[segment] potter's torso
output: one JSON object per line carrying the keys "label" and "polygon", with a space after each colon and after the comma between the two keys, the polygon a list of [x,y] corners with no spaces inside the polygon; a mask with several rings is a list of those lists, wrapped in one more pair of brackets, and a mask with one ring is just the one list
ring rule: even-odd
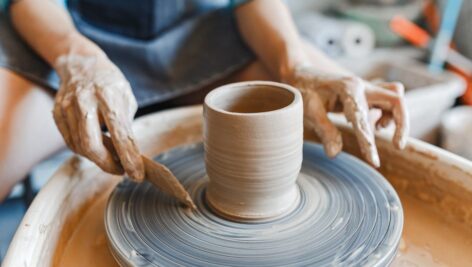
{"label": "potter's torso", "polygon": [[177,25],[187,18],[206,12],[231,5],[231,0],[177,0],[173,1],[163,0],[144,0],[137,3],[132,1],[120,0],[115,1],[99,0],[68,0],[67,6],[81,14],[82,18],[89,23],[106,31],[123,35],[133,38],[142,39],[147,39],[154,38],[163,33],[170,28]]}

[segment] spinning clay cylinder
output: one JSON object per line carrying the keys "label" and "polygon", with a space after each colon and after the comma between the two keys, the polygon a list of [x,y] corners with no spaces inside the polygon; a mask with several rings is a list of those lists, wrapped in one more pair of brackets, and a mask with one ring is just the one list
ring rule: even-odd
{"label": "spinning clay cylinder", "polygon": [[209,205],[217,214],[229,218],[239,220],[264,220],[276,218],[292,210],[299,202],[299,189],[296,182],[302,163],[303,133],[303,106],[301,94],[294,88],[290,86],[272,82],[252,81],[225,85],[214,90],[206,96],[204,106],[204,139],[205,161],[206,170],[210,181],[206,193],[206,198]]}

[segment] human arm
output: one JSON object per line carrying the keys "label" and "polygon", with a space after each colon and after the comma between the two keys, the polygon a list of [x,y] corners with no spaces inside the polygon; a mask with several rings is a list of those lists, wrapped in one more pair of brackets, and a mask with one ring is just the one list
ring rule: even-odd
{"label": "human arm", "polygon": [[[340,133],[328,119],[327,112],[336,111],[342,111],[352,124],[362,153],[365,159],[374,166],[379,166],[379,161],[372,125],[385,126],[393,119],[396,125],[396,129],[393,140],[395,147],[404,148],[408,131],[408,118],[403,98],[403,86],[398,83],[386,83],[372,84],[357,77],[335,63],[318,50],[306,44],[300,37],[293,22],[289,11],[281,1],[275,0],[254,0],[237,8],[235,12],[239,29],[245,41],[274,77],[283,82],[291,84],[301,91],[304,99],[306,122],[313,127],[324,145],[326,153],[330,156],[335,156],[342,149],[342,141]],[[381,116],[369,117],[370,109],[382,110]]]}
{"label": "human arm", "polygon": [[[77,31],[66,11],[52,1],[36,0],[21,0],[13,3],[9,11],[11,20],[14,27],[21,36],[44,60],[54,67],[61,79],[61,86],[56,96],[53,114],[57,125],[67,145],[75,152],[92,160],[105,171],[116,174],[122,174],[124,169],[131,177],[141,181],[144,176],[144,167],[132,134],[131,121],[137,109],[137,105],[129,84],[118,68],[111,62],[100,48]],[[103,143],[101,127],[101,119],[105,123],[112,137],[113,145],[117,150],[119,158],[114,158],[110,152]]]}

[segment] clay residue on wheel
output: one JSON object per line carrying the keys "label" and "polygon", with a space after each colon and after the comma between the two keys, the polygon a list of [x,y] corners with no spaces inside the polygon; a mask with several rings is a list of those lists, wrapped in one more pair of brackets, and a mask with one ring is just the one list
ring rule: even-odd
{"label": "clay residue on wheel", "polygon": [[400,244],[397,257],[391,267],[427,266],[432,267],[457,266],[469,267],[472,260],[472,254],[470,253],[472,248],[472,230],[458,222],[444,217],[441,209],[434,205],[425,204],[422,200],[416,198],[404,192],[400,194],[403,205],[405,217],[405,221],[402,240]]}

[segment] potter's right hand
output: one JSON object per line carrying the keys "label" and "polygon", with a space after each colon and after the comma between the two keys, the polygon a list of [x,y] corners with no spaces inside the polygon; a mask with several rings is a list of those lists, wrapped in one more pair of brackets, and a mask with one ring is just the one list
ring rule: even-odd
{"label": "potter's right hand", "polygon": [[[139,181],[144,180],[144,166],[132,133],[131,123],[137,109],[137,104],[128,82],[118,68],[105,57],[89,57],[77,55],[64,55],[57,59],[55,66],[61,80],[61,85],[56,97],[53,113],[55,121],[68,147],[75,152],[93,161],[104,171],[115,174],[122,174],[124,170],[132,179]],[[102,120],[110,133],[113,144],[105,146],[103,140],[101,126]]]}
{"label": "potter's right hand", "polygon": [[348,121],[351,122],[363,157],[373,166],[379,167],[380,163],[374,136],[374,129],[388,126],[392,120],[396,127],[392,140],[395,147],[401,149],[405,147],[409,129],[409,122],[404,97],[404,89],[401,83],[372,83],[351,75],[344,75],[333,72],[320,71],[311,65],[297,66],[285,80],[301,91],[303,96],[305,108],[305,117],[308,124],[313,127],[321,140],[328,156],[333,157],[342,150],[342,141],[340,133],[327,117],[327,112],[343,112]]}

